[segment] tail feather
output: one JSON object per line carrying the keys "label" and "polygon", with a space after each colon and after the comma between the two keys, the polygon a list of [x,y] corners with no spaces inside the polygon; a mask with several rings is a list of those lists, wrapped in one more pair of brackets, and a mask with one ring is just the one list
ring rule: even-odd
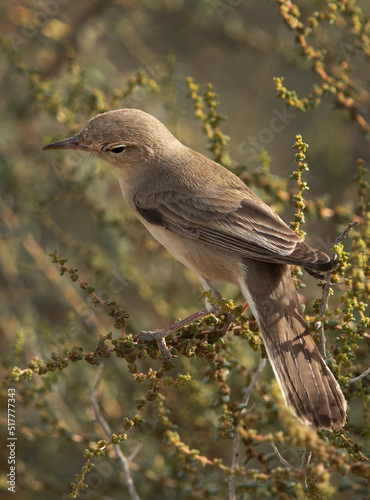
{"label": "tail feather", "polygon": [[288,266],[245,260],[246,273],[244,282],[240,287],[257,320],[270,362],[286,403],[301,421],[310,424],[316,428],[324,428],[329,429],[333,426],[337,428],[344,426],[346,415],[346,403],[339,385],[320,354],[304,320],[299,303],[298,298]]}

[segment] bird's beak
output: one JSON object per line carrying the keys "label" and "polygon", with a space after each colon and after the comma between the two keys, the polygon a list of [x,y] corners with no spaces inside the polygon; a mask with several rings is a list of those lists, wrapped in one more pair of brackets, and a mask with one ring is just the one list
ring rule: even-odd
{"label": "bird's beak", "polygon": [[84,145],[80,136],[78,135],[71,137],[63,140],[52,143],[43,147],[42,150],[57,149],[69,149],[76,150],[91,151],[91,150],[88,146]]}

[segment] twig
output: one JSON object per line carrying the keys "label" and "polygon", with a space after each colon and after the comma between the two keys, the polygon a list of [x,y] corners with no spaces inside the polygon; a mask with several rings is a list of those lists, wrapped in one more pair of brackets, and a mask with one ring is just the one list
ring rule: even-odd
{"label": "twig", "polygon": [[[92,394],[91,401],[92,406],[94,411],[95,418],[109,440],[112,436],[112,432],[108,424],[101,413],[99,404],[98,399],[98,392],[102,378],[103,364],[101,364],[97,371],[96,379]],[[129,460],[125,457],[120,448],[118,444],[114,444],[113,446],[117,458],[124,473],[128,490],[131,500],[141,500],[136,490],[131,474],[129,464]]]}
{"label": "twig", "polygon": [[140,442],[134,449],[130,455],[129,455],[128,459],[131,463],[132,462],[138,453],[141,449],[142,448],[142,444]]}
{"label": "twig", "polygon": [[[324,318],[325,312],[327,307],[330,294],[330,289],[333,284],[330,282],[331,272],[326,273],[326,280],[321,301],[321,305],[319,315],[319,319],[321,320]],[[325,342],[326,342],[324,330],[324,322],[320,321],[320,325],[318,329],[319,337],[319,350],[322,357],[326,360],[326,351]],[[358,224],[358,220],[350,223],[346,229],[336,238],[336,245],[340,243],[347,235],[350,230],[356,225]],[[332,260],[336,260],[336,253],[333,251]]]}
{"label": "twig", "polygon": [[369,373],[370,375],[370,366],[367,370],[360,375],[354,378],[348,380],[347,383],[351,384],[356,382],[367,376]]}
{"label": "twig", "polygon": [[[264,368],[266,364],[266,358],[261,358],[256,372],[252,379],[250,384],[246,390],[241,404],[243,407],[240,411],[236,422],[235,429],[235,433],[233,443],[233,449],[231,469],[234,471],[238,467],[239,461],[240,433],[238,432],[238,428],[240,424],[242,418],[247,412],[246,406],[252,393],[256,386],[262,374]],[[228,480],[229,486],[229,500],[236,500],[235,475],[231,475]]]}
{"label": "twig", "polygon": [[301,465],[298,468],[291,465],[287,460],[283,458],[276,446],[274,442],[272,442],[272,446],[277,457],[281,463],[285,466],[289,468],[294,472],[298,472],[306,470],[309,464],[312,452],[308,450],[309,449],[304,447],[301,461]]}

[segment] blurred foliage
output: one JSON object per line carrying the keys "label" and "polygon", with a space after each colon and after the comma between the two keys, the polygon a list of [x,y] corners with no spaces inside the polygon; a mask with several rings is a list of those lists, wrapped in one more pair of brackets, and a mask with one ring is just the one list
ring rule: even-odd
{"label": "blurred foliage", "polygon": [[[16,499],[64,499],[72,492],[79,498],[223,499],[228,498],[370,498],[369,483],[369,376],[356,379],[369,367],[369,252],[368,169],[369,74],[369,3],[351,0],[253,1],[209,0],[111,1],[23,0],[0,3],[2,57],[0,61],[1,109],[0,132],[0,295],[2,363],[1,424],[7,438],[7,390],[16,389]],[[157,116],[185,143],[226,165],[318,248],[337,254],[338,264],[325,300],[325,285],[294,269],[297,286],[306,287],[302,298],[307,321],[316,339],[321,324],[327,336],[327,361],[342,386],[348,403],[348,422],[343,430],[315,432],[299,423],[284,406],[269,367],[258,377],[264,353],[255,319],[235,304],[243,299],[232,287],[224,284],[221,313],[179,331],[168,343],[174,358],[163,364],[156,344],[137,345],[132,336],[141,329],[161,328],[201,307],[198,281],[159,246],[125,207],[112,169],[95,159],[71,152],[40,153],[43,144],[74,134],[90,117],[107,110],[126,106],[143,109]],[[7,446],[2,442],[0,489],[6,492],[9,469]],[[336,237],[352,222],[359,223],[337,244]],[[299,467],[309,452],[313,454],[306,471]],[[295,137],[296,163],[291,148]]]}

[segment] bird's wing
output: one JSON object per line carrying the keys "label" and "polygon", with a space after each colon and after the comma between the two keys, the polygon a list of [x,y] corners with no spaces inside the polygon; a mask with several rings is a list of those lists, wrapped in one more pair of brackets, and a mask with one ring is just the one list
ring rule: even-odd
{"label": "bird's wing", "polygon": [[134,201],[137,211],[148,223],[162,227],[174,233],[179,234],[187,238],[196,239],[208,245],[215,246],[228,252],[239,253],[244,257],[269,262],[306,265],[315,264],[318,260],[325,264],[330,259],[321,252],[317,252],[304,243],[298,235],[292,230],[264,203],[252,191],[232,188],[227,188],[209,193],[205,196],[196,196],[192,193],[173,191],[151,193],[150,197],[142,198],[136,197]]}

